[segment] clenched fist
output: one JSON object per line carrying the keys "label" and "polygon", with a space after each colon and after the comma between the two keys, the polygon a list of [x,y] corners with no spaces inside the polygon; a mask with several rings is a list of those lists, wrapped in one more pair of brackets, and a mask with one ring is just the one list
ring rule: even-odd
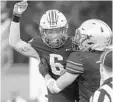
{"label": "clenched fist", "polygon": [[17,3],[14,5],[13,14],[17,16],[21,16],[22,13],[26,10],[28,5],[27,0],[23,0],[22,2]]}

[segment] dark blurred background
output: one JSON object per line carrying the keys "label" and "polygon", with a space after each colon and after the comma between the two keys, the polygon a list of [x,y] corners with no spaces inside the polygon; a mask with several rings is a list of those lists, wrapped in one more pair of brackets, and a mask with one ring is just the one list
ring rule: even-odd
{"label": "dark blurred background", "polygon": [[[31,39],[36,36],[40,36],[40,34],[38,28],[38,23],[36,23],[40,21],[40,19],[44,12],[50,9],[57,9],[63,13],[66,17],[68,20],[71,16],[71,20],[69,22],[69,29],[68,31],[69,35],[74,35],[75,30],[80,26],[80,24],[86,20],[91,19],[100,19],[107,23],[110,27],[112,30],[112,1],[28,1],[28,5],[29,4],[28,8],[22,16],[21,19],[20,23],[21,33],[21,39],[22,39],[27,42]],[[25,99],[29,99],[29,58],[22,55],[11,48],[8,43],[9,34],[9,30],[10,24],[12,17],[12,13],[15,2],[16,3],[20,1],[9,1],[3,0],[5,1],[0,1],[1,13],[1,27],[0,25],[1,31],[1,68],[3,73],[2,82],[1,86],[2,86],[1,90],[2,96],[2,100],[7,100],[10,98],[18,96],[18,95],[23,96],[24,96]]]}

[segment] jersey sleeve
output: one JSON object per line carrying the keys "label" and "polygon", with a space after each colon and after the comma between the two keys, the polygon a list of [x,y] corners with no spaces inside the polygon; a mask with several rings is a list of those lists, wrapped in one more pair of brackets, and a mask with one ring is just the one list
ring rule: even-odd
{"label": "jersey sleeve", "polygon": [[41,48],[43,48],[39,46],[43,46],[41,44],[40,38],[39,37],[35,37],[33,38],[28,42],[37,52],[38,53],[42,52],[41,51]]}
{"label": "jersey sleeve", "polygon": [[45,77],[45,75],[49,74],[49,67],[47,63],[46,59],[42,58],[40,59],[39,68],[39,72],[43,75],[41,76]]}
{"label": "jersey sleeve", "polygon": [[71,73],[72,74],[79,74],[83,73],[84,69],[83,71],[83,64],[82,63],[78,52],[72,52],[69,56],[67,60],[66,68],[67,72]]}
{"label": "jersey sleeve", "polygon": [[44,46],[39,37],[36,37],[34,38],[29,41],[30,45],[34,48],[39,55],[40,57],[39,70],[39,72],[43,75],[41,76],[45,77],[45,75],[49,74],[49,67],[47,63],[47,61],[43,54]]}

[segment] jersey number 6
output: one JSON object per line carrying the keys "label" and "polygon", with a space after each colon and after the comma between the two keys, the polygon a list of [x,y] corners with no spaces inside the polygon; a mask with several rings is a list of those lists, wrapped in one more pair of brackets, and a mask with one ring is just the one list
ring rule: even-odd
{"label": "jersey number 6", "polygon": [[64,66],[60,63],[55,62],[55,58],[56,59],[59,61],[63,61],[63,57],[61,55],[57,54],[50,54],[50,61],[51,69],[53,73],[53,74],[58,75],[60,75],[63,70],[64,70]]}

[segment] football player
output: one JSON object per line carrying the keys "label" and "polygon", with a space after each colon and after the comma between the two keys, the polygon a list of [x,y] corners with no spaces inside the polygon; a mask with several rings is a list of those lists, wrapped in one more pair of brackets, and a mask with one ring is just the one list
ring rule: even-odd
{"label": "football player", "polygon": [[[20,18],[22,14],[27,8],[28,4],[27,1],[21,1],[23,2],[16,3],[13,10],[13,15],[14,13],[13,19],[11,23],[10,30],[9,39],[9,43],[15,50],[24,55],[31,57],[33,57],[40,61],[40,63],[39,67],[41,71],[42,66],[45,66],[44,62],[45,63],[46,63],[48,67],[47,72],[46,71],[44,75],[43,73],[42,73],[45,79],[46,80],[50,78],[56,79],[60,77],[61,73],[64,71],[66,63],[66,60],[71,52],[72,52],[74,44],[73,43],[72,37],[69,37],[67,33],[68,27],[68,22],[65,16],[59,11],[54,9],[50,10],[49,10],[42,15],[40,22],[39,28],[41,36],[41,37],[38,36],[34,38],[28,43],[24,41],[20,38]],[[48,96],[47,94],[48,100],[48,102],[75,102],[75,100],[78,100],[78,86],[77,81],[74,81],[74,83],[68,87],[64,89],[64,90],[57,94],[53,94],[48,91]],[[46,73],[47,73],[49,74],[47,76]],[[48,81],[47,82],[48,84]],[[75,90],[77,91],[74,91]]]}
{"label": "football player", "polygon": [[[89,100],[91,96],[95,91],[95,90],[99,88],[100,82],[99,65],[100,64],[96,63],[99,59],[101,54],[104,50],[104,48],[108,47],[111,44],[112,32],[109,26],[104,22],[100,20],[96,19],[91,19],[82,23],[80,27],[76,30],[75,38],[80,50],[79,52],[72,52],[69,56],[67,60],[66,68],[66,72],[59,78],[56,81],[53,79],[52,78],[48,84],[48,87],[51,91],[53,93],[58,93],[69,85],[71,85],[75,79],[77,79],[79,84],[79,92],[80,98],[79,102],[89,102]],[[61,89],[57,91],[56,90],[56,89]]]}

